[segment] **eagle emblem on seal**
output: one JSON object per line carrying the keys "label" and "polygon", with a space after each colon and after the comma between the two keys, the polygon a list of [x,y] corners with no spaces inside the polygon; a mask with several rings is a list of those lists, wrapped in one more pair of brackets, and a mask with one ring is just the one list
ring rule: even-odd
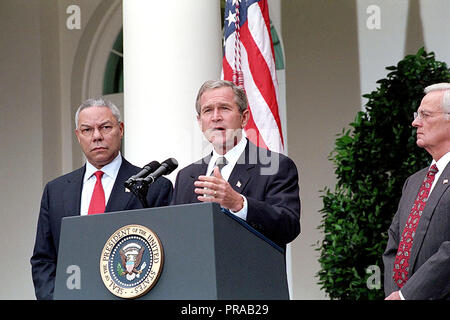
{"label": "eagle emblem on seal", "polygon": [[124,276],[130,281],[134,280],[136,276],[139,278],[142,271],[146,266],[145,262],[140,266],[145,248],[136,243],[130,243],[122,248],[119,252],[121,259],[121,265],[118,265],[118,271],[120,276]]}
{"label": "eagle emblem on seal", "polygon": [[106,242],[100,255],[100,262],[99,269],[102,280],[107,290],[114,295],[121,298],[131,299],[140,297],[148,293],[154,286],[157,282],[162,271],[164,260],[164,254],[162,244],[156,233],[145,226],[134,224],[124,226],[112,233]]}

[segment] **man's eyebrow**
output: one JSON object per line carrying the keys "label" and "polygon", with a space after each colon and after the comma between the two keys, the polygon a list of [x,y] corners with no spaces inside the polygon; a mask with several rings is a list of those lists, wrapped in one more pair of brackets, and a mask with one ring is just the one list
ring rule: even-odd
{"label": "man's eyebrow", "polygon": [[106,120],[106,121],[100,124],[101,125],[110,124],[114,124],[113,121],[109,120]]}
{"label": "man's eyebrow", "polygon": [[[106,124],[112,124],[114,123],[110,120],[107,120],[99,124],[99,126],[102,126]],[[80,127],[84,126],[87,127],[92,127],[91,125],[82,123],[81,125],[80,123]]]}
{"label": "man's eyebrow", "polygon": [[232,106],[232,103],[226,102],[213,102],[215,103],[206,104],[201,106],[201,109],[208,107],[216,107],[216,106],[218,107],[226,105],[227,106]]}

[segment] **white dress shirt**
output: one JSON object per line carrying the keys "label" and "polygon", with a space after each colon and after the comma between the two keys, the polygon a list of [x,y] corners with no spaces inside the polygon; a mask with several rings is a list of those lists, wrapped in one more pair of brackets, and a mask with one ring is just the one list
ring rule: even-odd
{"label": "white dress shirt", "polygon": [[[211,158],[208,165],[207,170],[205,175],[209,176],[213,171],[215,166],[216,160],[220,157],[225,157],[227,161],[227,165],[224,166],[221,171],[221,174],[224,179],[228,181],[232,171],[239,158],[244,151],[247,144],[247,140],[244,135],[243,135],[239,143],[226,153],[227,154],[221,155],[214,150]],[[243,208],[237,212],[229,211],[232,213],[242,219],[246,221],[247,211],[248,206],[246,197],[242,195],[244,202]]]}
{"label": "white dress shirt", "polygon": [[435,178],[432,185],[430,189],[430,195],[440,176],[450,161],[450,152],[448,152],[440,158],[437,162],[434,159],[432,162],[430,166],[434,165],[435,163],[439,171],[435,174]]}
{"label": "white dress shirt", "polygon": [[[85,174],[83,180],[83,186],[81,196],[80,215],[87,215],[94,187],[96,182],[96,178],[94,173],[99,170],[87,161],[86,160],[86,169]],[[118,156],[111,162],[100,169],[104,172],[101,180],[105,195],[105,206],[107,205],[108,201],[122,162],[122,158],[120,152],[119,152]]]}

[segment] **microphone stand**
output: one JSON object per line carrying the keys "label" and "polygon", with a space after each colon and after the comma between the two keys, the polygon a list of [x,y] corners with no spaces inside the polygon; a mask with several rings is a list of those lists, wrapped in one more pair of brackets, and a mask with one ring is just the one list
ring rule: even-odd
{"label": "microphone stand", "polygon": [[169,158],[159,165],[159,168],[155,169],[152,174],[147,175],[147,177],[143,178],[137,178],[132,177],[124,183],[125,187],[132,191],[139,200],[144,208],[149,208],[147,200],[147,195],[150,184],[154,183],[156,179],[162,175],[168,174],[172,172],[178,166],[178,162],[173,158]]}
{"label": "microphone stand", "polygon": [[[135,196],[139,199],[144,209],[145,208],[149,208],[149,207],[146,196],[147,196],[149,186],[147,185],[149,184],[142,183],[143,179],[138,179],[135,181],[125,186],[126,187],[131,191],[132,191]],[[137,182],[141,182],[138,186]]]}

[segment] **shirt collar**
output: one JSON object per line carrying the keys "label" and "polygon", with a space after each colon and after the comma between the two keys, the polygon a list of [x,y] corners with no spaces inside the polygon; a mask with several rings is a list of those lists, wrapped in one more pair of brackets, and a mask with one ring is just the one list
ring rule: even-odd
{"label": "shirt collar", "polygon": [[222,155],[218,154],[213,148],[212,154],[213,153],[211,158],[210,160],[210,164],[212,161],[213,165],[219,157],[224,156],[226,159],[228,164],[232,164],[234,165],[238,160],[245,148],[247,144],[247,140],[245,136],[243,134],[241,138],[241,139],[233,148],[229,150],[226,154]]}
{"label": "shirt collar", "polygon": [[[106,165],[101,168],[101,171],[103,171],[105,175],[115,179],[121,166],[122,160],[120,150],[119,153],[113,161]],[[86,171],[85,173],[83,182],[86,182],[98,169],[92,165],[89,161],[86,161]]]}
{"label": "shirt collar", "polygon": [[431,164],[431,167],[435,163],[438,169],[440,173],[441,172],[445,169],[447,165],[450,161],[450,152],[447,152],[446,154],[441,157],[438,161],[433,160]]}

